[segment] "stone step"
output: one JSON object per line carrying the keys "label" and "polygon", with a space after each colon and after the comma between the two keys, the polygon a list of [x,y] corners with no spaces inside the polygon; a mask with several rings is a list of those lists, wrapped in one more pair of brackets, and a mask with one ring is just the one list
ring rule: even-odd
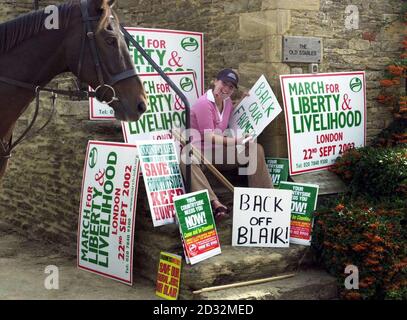
{"label": "stone step", "polygon": [[279,274],[297,270],[299,266],[304,267],[313,265],[313,256],[310,247],[291,244],[289,248],[262,248],[234,247],[230,245],[221,245],[221,254],[215,256],[193,265],[186,264],[179,238],[172,239],[169,237],[155,235],[150,238],[142,236],[136,239],[134,254],[134,275],[140,275],[155,282],[157,271],[160,251],[165,251],[182,256],[181,290],[188,292],[210,286],[220,285],[235,282],[274,276]]}
{"label": "stone step", "polygon": [[[217,223],[217,227],[222,253],[191,266],[186,264],[183,257],[182,280],[182,290],[187,292],[209,286],[218,285],[231,282],[244,281],[248,279],[268,277],[294,270],[300,264],[304,266],[312,264],[312,253],[309,247],[291,244],[289,248],[265,248],[235,247],[231,246],[232,228],[233,219],[230,218]],[[159,255],[161,251],[165,251],[183,256],[183,252],[179,230],[177,225],[173,224],[153,228],[151,217],[145,201],[139,201],[136,219],[134,255],[135,274],[139,274],[155,282],[157,271]]]}
{"label": "stone step", "polygon": [[[328,274],[324,271],[315,269],[310,269],[306,270],[300,270],[294,277],[253,285],[245,286],[195,294],[191,297],[190,295],[186,295],[181,292],[180,299],[187,299],[214,300],[326,300],[337,299],[337,284],[336,279]],[[258,280],[254,276],[252,280]]]}
{"label": "stone step", "polygon": [[[192,298],[192,291],[207,287],[243,281],[269,277],[298,270],[299,266],[308,267],[313,264],[313,256],[310,247],[291,244],[289,248],[267,248],[235,247],[231,246],[233,216],[216,224],[221,246],[221,254],[215,256],[193,265],[187,265],[184,257],[178,225],[172,224],[154,228],[145,195],[143,183],[140,179],[140,188],[138,196],[135,237],[134,268],[135,277],[140,275],[155,282],[156,278],[160,252],[165,251],[182,256],[183,260],[181,276],[181,293],[186,298]],[[225,194],[225,205],[232,201],[230,192]]]}
{"label": "stone step", "polygon": [[313,260],[310,248],[298,245],[292,245],[288,248],[262,248],[234,247],[230,245],[221,246],[221,254],[215,256],[193,265],[186,265],[184,262],[181,278],[183,290],[191,291],[211,286],[223,285],[228,283],[275,276],[276,275],[289,272],[298,269],[299,265],[303,267],[311,265]]}

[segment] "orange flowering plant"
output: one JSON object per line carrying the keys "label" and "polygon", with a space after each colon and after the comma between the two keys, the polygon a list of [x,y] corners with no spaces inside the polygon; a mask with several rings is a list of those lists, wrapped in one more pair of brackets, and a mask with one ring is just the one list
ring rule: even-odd
{"label": "orange flowering plant", "polygon": [[[395,147],[386,147],[372,146],[349,150],[337,159],[331,170],[340,176],[348,186],[348,194],[338,199],[334,199],[319,208],[315,214],[315,221],[312,239],[312,243],[322,264],[337,277],[342,299],[407,299],[407,148],[407,144],[402,144]],[[344,281],[349,274],[345,274],[345,269],[349,264],[358,267],[359,275],[359,284],[358,289],[349,290],[345,288]]]}
{"label": "orange flowering plant", "polygon": [[401,198],[407,199],[407,145],[403,144],[396,147],[375,147],[371,146],[357,149],[351,149],[342,154],[342,156],[337,158],[335,164],[329,169],[338,175],[348,184],[349,190],[353,195],[363,195],[371,199],[385,198],[390,202],[394,198],[401,199]]}
{"label": "orange flowering plant", "polygon": [[[382,132],[376,142],[384,146],[396,145],[400,144],[407,143],[407,94],[406,90],[407,86],[406,82],[407,68],[407,37],[405,37],[401,43],[401,52],[400,57],[391,64],[387,66],[383,79],[378,81],[381,87],[381,91],[376,100],[381,104],[389,108],[393,115],[394,120],[392,124]],[[407,25],[407,3],[404,1],[401,12],[401,19],[404,20],[404,24]]]}
{"label": "orange flowering plant", "polygon": [[[397,208],[369,203],[363,200],[353,200],[345,197],[317,211],[315,215],[315,222],[312,240],[312,245],[316,252],[321,264],[325,266],[327,270],[337,277],[340,290],[340,297],[344,299],[407,299],[407,252],[406,207],[401,205]],[[345,269],[349,264],[358,267],[359,276],[358,289],[345,289],[345,278],[350,275],[345,273]]]}

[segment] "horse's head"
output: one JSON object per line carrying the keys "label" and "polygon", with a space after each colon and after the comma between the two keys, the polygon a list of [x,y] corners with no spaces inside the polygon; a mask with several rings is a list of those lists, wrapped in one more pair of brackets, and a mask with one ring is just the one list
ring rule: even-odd
{"label": "horse's head", "polygon": [[[79,79],[87,83],[95,90],[98,100],[106,102],[113,108],[117,119],[127,121],[137,121],[146,109],[146,94],[139,78],[136,74],[124,37],[120,30],[120,26],[116,15],[111,8],[114,4],[115,0],[80,0],[80,13],[78,17],[81,22],[70,26],[72,30],[67,38],[68,63],[71,71],[77,75]],[[96,65],[100,63],[100,68]]]}

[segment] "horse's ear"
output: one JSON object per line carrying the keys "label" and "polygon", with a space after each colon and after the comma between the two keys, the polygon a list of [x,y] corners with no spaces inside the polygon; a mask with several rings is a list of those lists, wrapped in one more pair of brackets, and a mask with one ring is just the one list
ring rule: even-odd
{"label": "horse's ear", "polygon": [[94,7],[96,11],[105,10],[105,9],[108,5],[109,7],[113,6],[116,2],[116,0],[92,0],[93,6]]}
{"label": "horse's ear", "polygon": [[112,9],[116,4],[116,0],[108,0],[108,4]]}
{"label": "horse's ear", "polygon": [[95,10],[98,11],[104,10],[106,6],[107,6],[109,1],[107,0],[92,0],[92,3]]}

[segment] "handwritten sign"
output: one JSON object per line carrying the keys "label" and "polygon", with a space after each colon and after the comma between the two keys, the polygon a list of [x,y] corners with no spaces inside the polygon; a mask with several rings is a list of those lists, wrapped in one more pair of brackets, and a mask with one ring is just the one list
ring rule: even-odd
{"label": "handwritten sign", "polygon": [[139,173],[139,164],[136,145],[119,143],[89,141],[86,154],[83,177],[80,207],[80,215],[78,231],[78,267],[128,284],[132,285],[133,245],[135,215]]}
{"label": "handwritten sign", "polygon": [[349,72],[347,73],[330,73],[313,75],[309,74],[293,75],[284,75],[280,76],[284,104],[290,164],[290,175],[326,169],[333,165],[337,157],[350,148],[357,148],[365,145],[366,119],[365,72]]}
{"label": "handwritten sign", "polygon": [[175,196],[184,194],[185,190],[183,180],[180,169],[175,145],[173,140],[149,140],[147,141],[137,141],[137,144],[145,186],[148,198],[153,224],[155,227],[167,224],[174,223],[175,219],[175,211],[173,202]]}
{"label": "handwritten sign", "polygon": [[165,252],[161,252],[160,257],[156,285],[156,295],[162,298],[169,300],[177,300],[179,292],[180,283],[181,265],[182,260],[180,256],[173,254]]}
{"label": "handwritten sign", "polygon": [[311,234],[313,223],[313,213],[316,209],[319,186],[318,185],[310,184],[285,182],[281,182],[279,188],[283,190],[292,190],[291,223],[290,242],[298,244],[309,245],[311,244]]}
{"label": "handwritten sign", "polygon": [[239,188],[234,188],[232,243],[233,246],[270,247],[289,247],[291,208],[292,191],[260,188]]}
{"label": "handwritten sign", "polygon": [[236,135],[237,137],[241,137],[245,133],[250,133],[255,139],[282,110],[280,105],[265,77],[262,75],[251,89],[248,96],[243,99],[234,110],[229,121],[229,126]]}

